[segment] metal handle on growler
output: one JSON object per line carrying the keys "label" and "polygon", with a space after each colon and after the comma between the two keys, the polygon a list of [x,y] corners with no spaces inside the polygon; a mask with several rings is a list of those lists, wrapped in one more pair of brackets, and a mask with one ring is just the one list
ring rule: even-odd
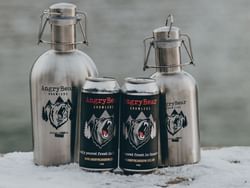
{"label": "metal handle on growler", "polygon": [[[190,37],[186,34],[182,34],[179,28],[173,26],[173,16],[169,15],[165,26],[158,28],[153,31],[153,37],[147,38],[144,41],[144,50],[145,54],[144,59],[144,70],[148,68],[156,68],[156,72],[152,76],[156,81],[160,90],[160,123],[159,146],[159,166],[172,166],[196,163],[200,160],[200,150],[199,127],[198,100],[198,91],[195,79],[181,68],[186,65],[193,64],[193,57]],[[181,50],[182,46],[186,50],[187,54],[191,61],[187,63],[181,63]],[[155,66],[148,65],[148,60],[152,46],[155,50]],[[150,44],[147,52],[146,45],[148,40],[150,40]],[[189,45],[185,44],[187,40]]]}
{"label": "metal handle on growler", "polygon": [[[78,161],[79,151],[79,122],[81,89],[87,77],[92,76],[97,76],[97,69],[91,58],[83,52],[76,49],[76,44],[87,44],[86,29],[86,14],[77,11],[75,4],[65,3],[58,3],[49,7],[49,9],[44,11],[41,17],[41,22],[38,39],[38,43],[45,43],[50,44],[52,49],[48,50],[37,59],[32,68],[30,75],[30,90],[33,132],[34,162],[35,164],[48,166],[69,163],[73,161]],[[42,39],[47,23],[51,25],[51,41],[46,41]],[[76,43],[76,26],[79,24],[83,37],[83,41]],[[84,24],[81,23],[84,19]]]}

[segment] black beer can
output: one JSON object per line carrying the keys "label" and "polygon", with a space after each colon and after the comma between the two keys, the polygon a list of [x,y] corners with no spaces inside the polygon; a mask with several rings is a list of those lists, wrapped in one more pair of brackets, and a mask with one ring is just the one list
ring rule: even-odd
{"label": "black beer can", "polygon": [[81,114],[80,137],[80,154],[79,163],[80,167],[86,170],[93,171],[109,171],[113,169],[117,168],[118,159],[118,140],[119,118],[119,92],[120,88],[116,80],[112,78],[88,78],[85,83],[83,87],[81,101]]}
{"label": "black beer can", "polygon": [[148,172],[152,171],[156,169],[158,165],[158,137],[159,115],[159,90],[154,79],[146,78],[126,78],[125,83],[122,88],[121,97],[121,106],[120,139],[120,168],[129,173],[144,172]]}

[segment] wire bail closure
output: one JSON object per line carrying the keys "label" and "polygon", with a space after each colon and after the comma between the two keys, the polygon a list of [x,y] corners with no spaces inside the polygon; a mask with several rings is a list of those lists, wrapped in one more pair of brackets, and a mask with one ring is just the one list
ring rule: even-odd
{"label": "wire bail closure", "polygon": [[[169,21],[170,22],[169,27],[168,35],[167,35],[169,39],[159,40],[155,40],[154,37],[148,37],[143,40],[144,48],[144,62],[143,71],[144,71],[149,68],[170,68],[182,66],[181,67],[188,65],[195,65],[193,61],[194,61],[193,56],[192,48],[191,43],[191,38],[186,34],[180,34],[180,38],[178,39],[170,39],[170,34],[174,20],[173,21],[173,16],[170,14],[167,19],[166,22],[165,26],[168,26]],[[154,66],[148,65],[148,61],[152,47],[157,48],[173,48],[177,47],[181,48],[182,46],[186,49],[185,50],[189,57],[190,61],[191,62],[184,63],[180,63],[179,65],[171,64],[173,65],[158,66]],[[149,47],[147,51],[147,48],[147,41],[149,41]],[[186,40],[188,43],[188,47],[187,44],[185,42]]]}
{"label": "wire bail closure", "polygon": [[[39,45],[40,43],[51,44],[56,44],[73,45],[84,44],[88,46],[87,33],[87,15],[85,12],[79,11],[76,12],[76,16],[72,17],[70,17],[73,22],[71,23],[77,24],[78,22],[83,39],[82,41],[78,41],[74,43],[58,43],[47,41],[42,39],[45,28],[49,20],[50,22],[51,18],[51,15],[57,15],[59,16],[63,14],[61,13],[52,13],[47,9],[41,14],[40,19],[40,23],[38,35],[38,40],[37,44]],[[82,22],[84,17],[84,29]]]}

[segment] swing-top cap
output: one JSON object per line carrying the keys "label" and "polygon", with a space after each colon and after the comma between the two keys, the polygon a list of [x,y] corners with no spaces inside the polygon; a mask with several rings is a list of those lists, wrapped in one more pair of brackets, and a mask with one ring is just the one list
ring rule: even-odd
{"label": "swing-top cap", "polygon": [[58,3],[51,5],[49,8],[49,13],[51,17],[64,18],[75,17],[76,15],[76,10],[77,6],[73,4],[69,3]]}
{"label": "swing-top cap", "polygon": [[173,26],[173,21],[174,23],[173,16],[171,15],[169,15],[166,21],[166,22],[165,26],[157,28],[153,30],[153,35],[156,41],[157,40],[176,40],[180,39],[180,29],[177,27]]}

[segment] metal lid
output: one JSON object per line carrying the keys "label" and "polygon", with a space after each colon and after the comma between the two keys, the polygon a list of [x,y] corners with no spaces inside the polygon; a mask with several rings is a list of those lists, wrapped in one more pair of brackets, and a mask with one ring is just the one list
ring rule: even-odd
{"label": "metal lid", "polygon": [[178,27],[170,26],[164,26],[153,30],[153,35],[156,40],[173,40],[180,39],[180,29]]}
{"label": "metal lid", "polygon": [[76,5],[69,3],[58,3],[50,6],[48,11],[50,24],[63,26],[64,25],[72,25],[76,24],[77,20],[76,13]]}
{"label": "metal lid", "polygon": [[172,15],[169,15],[166,21],[166,22],[165,26],[157,28],[153,30],[153,37],[155,41],[154,43],[154,47],[157,48],[174,48],[179,47],[181,46],[181,42],[180,38],[181,38],[180,30],[178,27],[174,27],[173,24],[174,20]]}
{"label": "metal lid", "polygon": [[[81,44],[84,44],[88,45],[87,34],[87,17],[86,13],[78,10],[76,5],[69,3],[57,3],[50,6],[49,9],[44,10],[41,16],[41,20],[39,32],[38,37],[38,44],[42,42],[42,43],[46,43],[48,44],[65,46]],[[48,22],[52,27],[53,29],[56,40],[50,41],[46,41],[42,39],[43,33]],[[83,41],[80,41],[76,42],[75,39],[75,25],[79,23],[81,34],[82,32]],[[62,40],[62,38],[70,38],[70,40]]]}
{"label": "metal lid", "polygon": [[69,17],[75,17],[76,15],[76,7],[77,9],[76,5],[69,3],[57,3],[55,4],[54,4],[49,7],[49,11],[52,17],[62,18]]}
{"label": "metal lid", "polygon": [[[186,65],[193,64],[193,57],[190,37],[186,34],[181,33],[179,28],[173,26],[173,16],[170,14],[167,19],[166,22],[165,26],[157,28],[153,30],[153,37],[149,37],[144,39],[143,44],[144,42],[144,65],[143,70],[146,70],[148,68],[157,68],[157,71],[170,72],[179,71],[181,67]],[[181,59],[180,52],[182,46],[184,46],[184,48],[189,56],[190,62],[186,63],[181,63]],[[148,61],[150,53],[150,52],[153,46],[155,49],[155,66],[149,65],[148,66]],[[147,50],[147,44],[146,44],[149,39],[150,41],[148,51]],[[186,42],[188,42],[189,48],[187,47]]]}

